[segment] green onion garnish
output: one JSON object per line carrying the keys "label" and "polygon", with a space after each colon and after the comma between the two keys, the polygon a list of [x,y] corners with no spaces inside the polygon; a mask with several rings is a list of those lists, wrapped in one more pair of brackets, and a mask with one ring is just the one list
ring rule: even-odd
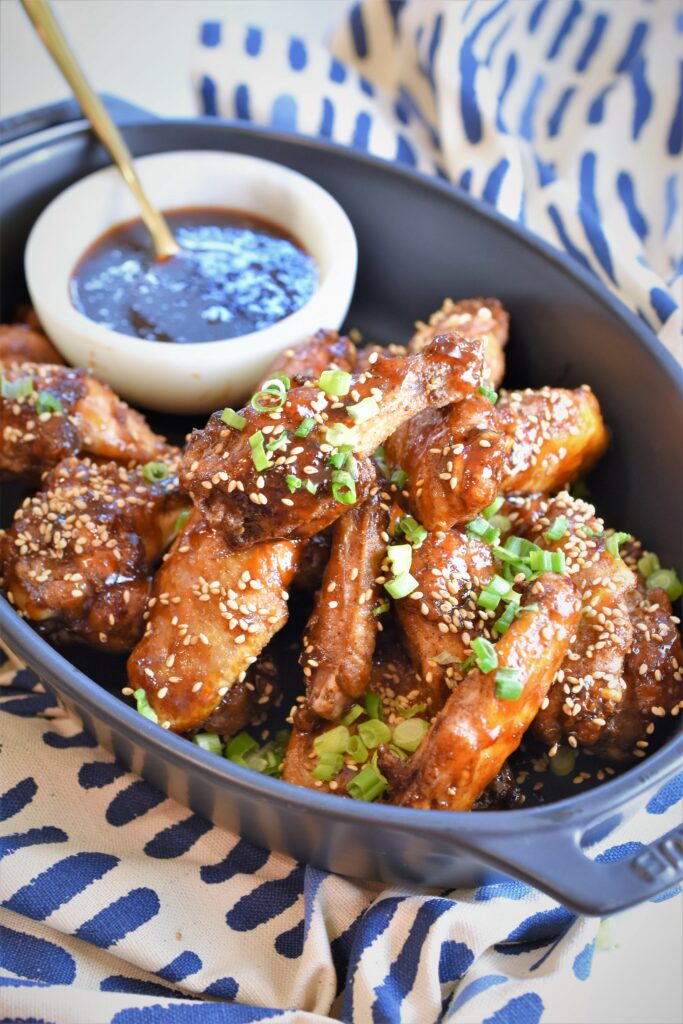
{"label": "green onion garnish", "polygon": [[190,509],[186,509],[181,511],[177,518],[174,528],[174,533],[177,534],[183,529],[189,517],[190,513]]}
{"label": "green onion garnish", "polygon": [[490,505],[483,509],[482,514],[485,518],[490,519],[490,517],[496,514],[502,506],[505,500],[503,495],[498,495]]}
{"label": "green onion garnish", "polygon": [[256,470],[259,472],[266,470],[272,466],[266,454],[264,446],[264,435],[260,429],[249,437],[252,461]]}
{"label": "green onion garnish", "polygon": [[637,563],[637,567],[642,576],[646,579],[661,568],[660,561],[656,554],[649,552],[644,552],[642,556]]}
{"label": "green onion garnish", "polygon": [[361,738],[357,735],[351,737],[348,744],[346,753],[357,763],[364,763],[368,758],[368,750]]}
{"label": "green onion garnish", "polygon": [[619,549],[622,544],[631,539],[631,535],[621,531],[617,531],[609,536],[605,542],[606,549],[613,558],[620,558]]}
{"label": "green onion garnish", "polygon": [[414,705],[408,708],[402,708],[400,707],[397,709],[403,718],[409,719],[417,715],[426,710],[426,703]]}
{"label": "green onion garnish", "polygon": [[672,602],[677,600],[683,593],[683,586],[674,569],[659,569],[649,576],[646,582],[647,589],[661,588],[665,591]]}
{"label": "green onion garnish", "polygon": [[0,379],[0,392],[3,398],[10,399],[22,398],[26,397],[32,393],[34,389],[33,378],[29,377],[20,378],[14,381],[9,381],[3,375]]}
{"label": "green onion garnish", "polygon": [[394,576],[398,576],[410,570],[412,561],[412,546],[409,544],[401,544],[387,546],[387,558],[390,564]]}
{"label": "green onion garnish", "polygon": [[556,541],[560,539],[566,534],[568,527],[568,520],[564,515],[560,515],[555,517],[549,528],[545,532],[546,539],[550,541]]}
{"label": "green onion garnish", "polygon": [[349,392],[352,381],[352,375],[347,372],[339,370],[326,370],[321,373],[318,383],[321,390],[330,396],[337,397],[345,396]]}
{"label": "green onion garnish", "polygon": [[133,695],[136,701],[137,711],[143,716],[156,723],[158,722],[158,716],[149,703],[146,691],[142,687],[134,691]]}
{"label": "green onion garnish", "polygon": [[474,654],[472,654],[459,665],[459,671],[465,674],[467,674],[476,662],[476,658]]}
{"label": "green onion garnish", "polygon": [[389,478],[390,474],[389,469],[385,457],[385,451],[383,446],[379,446],[373,454],[373,458],[385,478]]}
{"label": "green onion garnish", "polygon": [[396,468],[391,474],[390,479],[390,484],[394,485],[398,490],[402,490],[408,482],[409,477],[406,471],[400,468]]}
{"label": "green onion garnish", "polygon": [[565,573],[566,569],[565,560],[563,551],[550,552],[545,550],[539,550],[537,551],[531,551],[528,556],[528,564],[532,571],[537,572],[547,572]]}
{"label": "green onion garnish", "polygon": [[503,667],[498,669],[495,677],[496,695],[499,699],[513,701],[517,700],[521,694],[524,688],[524,683],[519,677],[519,670],[515,668],[507,668]]}
{"label": "green onion garnish", "polygon": [[36,404],[36,410],[38,414],[51,413],[63,413],[63,407],[61,401],[49,391],[42,390],[37,393]]}
{"label": "green onion garnish", "polygon": [[398,723],[393,732],[392,741],[398,747],[410,753],[416,752],[429,728],[429,723],[423,719],[419,718],[410,718]]}
{"label": "green onion garnish", "polygon": [[498,395],[496,391],[486,387],[482,385],[478,389],[479,393],[488,398],[491,403],[495,405],[498,399]]}
{"label": "green onion garnish", "polygon": [[404,514],[399,518],[396,529],[396,533],[402,533],[410,542],[416,548],[421,546],[428,536],[428,531],[416,520],[410,515]]}
{"label": "green onion garnish", "polygon": [[377,693],[370,691],[365,696],[364,704],[366,713],[370,719],[375,719],[382,720],[383,714],[381,701]]}
{"label": "green onion garnish", "polygon": [[342,423],[334,423],[326,429],[325,439],[327,443],[336,448],[347,446],[352,450],[358,445],[358,437],[355,427],[349,427]]}
{"label": "green onion garnish", "polygon": [[516,614],[519,615],[524,612],[538,612],[539,606],[536,602],[528,605],[519,607],[517,610]]}
{"label": "green onion garnish", "polygon": [[497,667],[498,663],[497,655],[493,646],[489,641],[482,637],[478,637],[473,640],[471,645],[475,655],[475,659],[477,666],[481,672],[488,673]]}
{"label": "green onion garnish", "polygon": [[354,504],[356,500],[356,491],[355,482],[350,473],[344,470],[334,470],[331,475],[332,487],[332,493],[335,499],[339,502],[346,505]]}
{"label": "green onion garnish", "polygon": [[231,408],[227,407],[223,409],[220,417],[223,423],[236,429],[241,431],[247,423],[247,419]]}
{"label": "green onion garnish", "polygon": [[379,604],[373,609],[373,615],[378,616],[390,610],[390,605],[388,601],[384,601]]}
{"label": "green onion garnish", "polygon": [[223,754],[223,747],[221,738],[217,733],[209,732],[201,732],[196,734],[192,737],[192,741],[201,748],[219,756]]}
{"label": "green onion garnish", "polygon": [[151,461],[142,466],[141,471],[142,476],[150,483],[157,483],[162,481],[170,475],[169,467],[163,462],[155,461]]}
{"label": "green onion garnish", "polygon": [[491,610],[495,610],[502,599],[506,597],[512,589],[510,583],[498,575],[495,575],[486,585],[479,595],[477,603],[481,606]]}
{"label": "green onion garnish", "polygon": [[372,802],[388,788],[388,783],[386,779],[373,764],[368,764],[349,781],[347,788],[348,794],[354,799],[368,802]]}
{"label": "green onion garnish", "polygon": [[496,545],[500,535],[500,531],[489,523],[483,516],[478,516],[467,525],[467,531],[470,535],[474,536],[491,545]]}
{"label": "green onion garnish", "polygon": [[550,769],[552,773],[558,776],[565,776],[570,774],[574,769],[576,761],[576,752],[570,747],[560,747],[552,758],[550,758]]}
{"label": "green onion garnish", "polygon": [[496,621],[493,626],[493,630],[500,636],[504,635],[509,627],[512,623],[515,617],[517,610],[516,606],[514,602],[510,602]]}
{"label": "green onion garnish", "polygon": [[285,482],[290,492],[293,493],[299,489],[303,486],[303,481],[299,478],[293,475],[289,474],[285,476]]}
{"label": "green onion garnish", "polygon": [[289,434],[288,430],[283,430],[277,435],[269,440],[265,447],[267,451],[275,451],[282,447],[286,444]]}
{"label": "green onion garnish", "polygon": [[382,721],[378,719],[371,719],[358,725],[358,734],[367,748],[371,749],[375,748],[381,744],[388,742],[391,738],[391,731],[387,725]]}
{"label": "green onion garnish", "polygon": [[328,753],[343,754],[346,749],[350,736],[348,728],[342,724],[324,732],[314,740],[314,747],[315,751],[318,756]]}
{"label": "green onion garnish", "polygon": [[433,660],[438,666],[446,666],[457,663],[458,660],[455,656],[444,650],[439,653]]}
{"label": "green onion garnish", "polygon": [[289,380],[285,375],[273,377],[265,383],[262,389],[255,393],[251,400],[251,404],[254,409],[259,412],[269,412],[276,411],[283,407],[285,403],[289,384]]}
{"label": "green onion garnish", "polygon": [[379,405],[376,399],[372,397],[368,397],[353,405],[347,406],[346,411],[356,424],[360,424],[378,415],[379,411]]}
{"label": "green onion garnish", "polygon": [[508,516],[497,514],[491,517],[490,520],[491,525],[501,533],[506,533],[511,527],[512,523]]}
{"label": "green onion garnish", "polygon": [[307,437],[314,428],[316,424],[316,420],[312,417],[304,417],[295,432],[295,437]]}
{"label": "green onion garnish", "polygon": [[333,752],[324,752],[320,757],[317,765],[313,771],[313,778],[324,781],[331,781],[339,772],[343,766],[343,758],[341,754]]}
{"label": "green onion garnish", "polygon": [[341,469],[350,468],[356,464],[353,458],[353,448],[349,445],[343,445],[335,452],[328,457],[328,464],[335,469]]}
{"label": "green onion garnish", "polygon": [[227,759],[244,767],[249,767],[245,759],[246,755],[258,750],[258,743],[247,733],[243,731],[230,738],[225,750],[225,755]]}
{"label": "green onion garnish", "polygon": [[355,720],[363,714],[364,710],[362,706],[358,704],[353,704],[347,713],[343,717],[341,720],[341,724],[348,726],[352,724]]}
{"label": "green onion garnish", "polygon": [[304,483],[304,489],[310,494],[314,495],[317,491],[318,485],[313,483],[310,479],[306,479]]}
{"label": "green onion garnish", "polygon": [[392,598],[399,599],[405,597],[417,589],[419,585],[417,580],[408,572],[405,572],[389,581],[383,585]]}

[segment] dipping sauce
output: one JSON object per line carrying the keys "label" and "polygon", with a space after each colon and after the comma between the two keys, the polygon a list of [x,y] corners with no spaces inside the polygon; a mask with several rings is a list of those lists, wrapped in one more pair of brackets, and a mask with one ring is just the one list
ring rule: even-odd
{"label": "dipping sauce", "polygon": [[148,232],[139,218],[113,227],[89,248],[74,269],[70,287],[73,306],[90,319],[116,331],[141,339],[184,344],[233,338],[268,327],[301,308],[312,296],[318,284],[317,264],[296,239],[277,224],[245,212],[211,207],[165,211],[166,218],[182,253],[165,261],[157,261]]}

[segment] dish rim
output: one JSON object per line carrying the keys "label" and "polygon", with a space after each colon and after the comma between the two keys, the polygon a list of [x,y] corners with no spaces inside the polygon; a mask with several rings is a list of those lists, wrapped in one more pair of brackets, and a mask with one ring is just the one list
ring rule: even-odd
{"label": "dish rim", "polygon": [[[475,814],[464,811],[426,810],[348,800],[265,776],[210,754],[182,736],[161,729],[76,667],[21,619],[4,597],[0,595],[0,633],[16,641],[9,646],[39,674],[44,673],[50,685],[84,708],[109,728],[187,771],[187,764],[199,764],[215,783],[236,785],[250,797],[266,796],[308,810],[331,814],[339,821],[362,824],[382,818],[381,825],[399,830],[411,825],[442,833],[456,833],[455,838],[517,832],[516,821],[542,830],[550,816],[570,814],[575,830],[587,819],[592,821],[607,809],[599,806],[609,792],[611,814],[670,776],[675,760],[683,754],[683,729],[669,739],[653,754],[629,767],[622,774],[590,789],[547,804]],[[183,118],[158,120],[143,113],[125,125],[124,135],[139,128],[189,130],[220,127],[226,131],[225,145],[235,136],[254,137],[332,154],[406,180],[416,187],[437,192],[495,225],[500,231],[534,251],[570,277],[631,332],[637,342],[672,381],[683,409],[683,368],[656,337],[653,331],[593,274],[570,257],[457,185],[338,144],[276,131],[272,129],[219,118]],[[40,153],[40,160],[46,159],[45,150],[64,143],[64,134],[45,143],[37,141],[23,150],[0,157],[0,170]],[[86,122],[75,122],[66,137],[87,134]],[[191,138],[184,138],[184,145],[191,145]]]}

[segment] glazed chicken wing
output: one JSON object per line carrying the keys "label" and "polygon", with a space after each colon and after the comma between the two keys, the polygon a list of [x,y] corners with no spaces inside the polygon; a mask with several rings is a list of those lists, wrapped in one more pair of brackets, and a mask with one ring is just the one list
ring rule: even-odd
{"label": "glazed chicken wing", "polygon": [[355,368],[356,358],[355,346],[348,337],[339,335],[337,331],[320,330],[309,339],[294,347],[287,349],[277,357],[259,386],[262,387],[271,378],[277,374],[284,373],[292,380],[297,379],[300,383],[306,379],[317,380],[325,369],[334,368],[350,372]]}
{"label": "glazed chicken wing", "polygon": [[0,537],[0,557],[7,596],[14,607],[43,633],[60,640],[74,639],[108,651],[126,651],[131,649],[142,634],[144,609],[151,589],[152,573],[174,533],[180,512],[190,503],[179,492],[177,475],[171,472],[159,482],[150,482],[139,468],[129,469],[113,463],[97,464],[88,459],[67,458],[49,472],[42,482],[41,490],[20,507],[8,532]]}
{"label": "glazed chicken wing", "polygon": [[410,510],[427,529],[448,528],[468,521],[493,501],[498,492],[509,447],[508,438],[497,429],[494,407],[488,398],[476,392],[460,402],[441,409],[427,409],[403,424],[388,438],[384,446],[387,459],[392,466],[400,467],[408,476],[406,487]]}
{"label": "glazed chicken wing", "polygon": [[468,338],[481,338],[485,344],[484,356],[487,379],[495,389],[499,386],[504,376],[505,366],[504,348],[508,341],[509,315],[499,301],[493,298],[483,298],[465,299],[455,303],[450,298],[445,300],[441,308],[431,315],[428,323],[418,322],[414,334],[409,343],[409,351],[420,352],[438,335],[448,332],[454,332]]}
{"label": "glazed chicken wing", "polygon": [[167,447],[163,439],[152,433],[143,416],[122,402],[108,386],[98,381],[85,370],[47,364],[26,363],[10,367],[3,372],[0,402],[0,479],[25,479],[37,481],[43,472],[68,456],[85,455],[126,463],[140,463],[165,458]]}
{"label": "glazed chicken wing", "polygon": [[526,588],[524,603],[532,603],[532,609],[515,621],[495,646],[499,669],[516,669],[524,686],[517,700],[502,699],[496,695],[495,670],[486,674],[474,668],[452,693],[411,762],[411,777],[404,790],[394,796],[394,802],[413,807],[458,810],[470,810],[479,795],[496,776],[510,754],[514,752],[542,702],[563,659],[579,618],[579,604],[574,586],[567,577],[556,574],[544,574]]}
{"label": "glazed chicken wing", "polygon": [[549,388],[502,393],[495,408],[497,428],[510,439],[511,444],[504,468],[501,489],[507,493],[553,492],[567,485],[589,470],[604,452],[608,443],[608,436],[596,397],[588,386],[572,390]]}
{"label": "glazed chicken wing", "polygon": [[55,365],[63,364],[62,357],[43,332],[24,323],[18,323],[9,325],[0,325],[0,367],[4,369],[22,363],[47,363]]}
{"label": "glazed chicken wing", "polygon": [[296,569],[300,545],[290,541],[264,543],[238,553],[230,549],[223,538],[194,512],[156,575],[145,633],[128,660],[129,686],[144,689],[162,727],[182,733],[199,727],[214,713],[234,685],[245,681],[248,669],[271,638],[282,628],[288,617],[288,590]]}
{"label": "glazed chicken wing", "polygon": [[[229,427],[216,412],[204,430],[194,431],[184,455],[182,482],[204,517],[224,534],[233,548],[277,538],[307,538],[334,522],[353,503],[365,499],[376,477],[368,457],[401,423],[427,407],[439,407],[463,399],[479,383],[482,363],[482,343],[449,335],[437,339],[420,355],[404,359],[379,356],[370,371],[354,376],[344,401],[330,396],[314,384],[292,388],[281,400],[281,407],[263,412],[250,405],[240,411],[245,424]],[[362,404],[365,415],[357,423],[346,408]],[[345,458],[353,449],[353,459]]]}
{"label": "glazed chicken wing", "polygon": [[279,675],[274,660],[264,653],[248,668],[244,679],[235,681],[218,705],[216,709],[202,724],[205,729],[225,737],[233,735],[249,726],[257,726],[263,723],[272,705],[280,699]]}
{"label": "glazed chicken wing", "polygon": [[404,358],[410,354],[406,346],[391,343],[387,345],[372,344],[368,344],[358,348],[356,354],[355,369],[357,373],[361,373],[365,371],[372,371],[372,367],[379,356],[400,357]]}
{"label": "glazed chicken wing", "polygon": [[304,635],[301,661],[307,684],[307,708],[316,715],[332,721],[340,717],[350,702],[365,694],[370,676],[378,626],[377,606],[381,590],[376,582],[386,550],[389,507],[377,493],[338,519],[333,530],[331,552],[315,607]]}

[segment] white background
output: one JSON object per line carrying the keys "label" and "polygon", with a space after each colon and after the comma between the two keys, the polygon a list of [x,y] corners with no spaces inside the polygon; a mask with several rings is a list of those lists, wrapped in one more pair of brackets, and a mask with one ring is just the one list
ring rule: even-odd
{"label": "white background", "polygon": [[[117,95],[165,116],[195,114],[188,70],[200,22],[206,18],[256,24],[325,41],[348,7],[348,0],[53,0],[54,6],[94,85],[101,91]],[[647,904],[613,920],[612,931],[619,948],[596,953],[592,975],[581,989],[582,999],[573,994],[562,1020],[544,1021],[553,1024],[683,1024],[683,906],[680,898],[659,905]],[[61,79],[35,35],[17,0],[0,0],[0,115],[4,116],[65,97],[66,91]]]}

